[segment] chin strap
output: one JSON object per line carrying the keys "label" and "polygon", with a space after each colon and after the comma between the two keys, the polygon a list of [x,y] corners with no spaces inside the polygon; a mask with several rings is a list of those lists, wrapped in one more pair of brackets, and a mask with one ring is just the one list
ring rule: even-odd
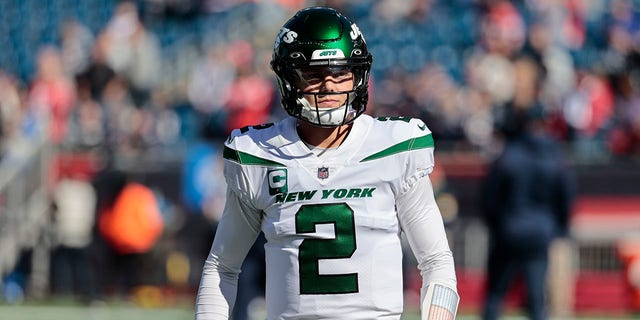
{"label": "chin strap", "polygon": [[453,288],[444,284],[435,282],[431,282],[427,287],[425,292],[423,292],[421,302],[421,320],[451,320],[455,319],[459,301],[459,296],[456,290]]}

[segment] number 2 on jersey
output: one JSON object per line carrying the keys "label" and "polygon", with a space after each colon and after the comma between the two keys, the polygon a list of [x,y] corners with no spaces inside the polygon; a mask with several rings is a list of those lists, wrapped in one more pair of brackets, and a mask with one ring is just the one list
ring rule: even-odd
{"label": "number 2 on jersey", "polygon": [[353,210],[345,203],[335,204],[305,205],[300,208],[296,215],[296,233],[300,234],[316,232],[316,224],[333,224],[335,232],[335,239],[304,239],[299,247],[299,256],[300,294],[341,294],[358,292],[358,273],[338,274],[319,274],[319,259],[337,259],[350,258],[356,250],[355,227]]}

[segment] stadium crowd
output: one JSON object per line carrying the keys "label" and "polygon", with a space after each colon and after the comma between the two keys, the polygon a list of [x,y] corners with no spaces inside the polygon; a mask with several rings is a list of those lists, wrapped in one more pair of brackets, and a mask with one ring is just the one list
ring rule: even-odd
{"label": "stadium crowd", "polygon": [[[494,130],[504,125],[506,104],[538,94],[540,103],[532,111],[544,118],[548,131],[561,141],[577,162],[632,161],[640,156],[640,1],[628,0],[567,1],[537,0],[360,0],[356,1],[250,0],[117,1],[30,0],[0,2],[0,34],[6,34],[0,59],[0,165],[10,164],[33,139],[45,134],[56,151],[51,182],[52,198],[57,205],[55,221],[64,224],[66,211],[86,214],[83,224],[74,223],[58,228],[59,246],[73,249],[54,258],[54,263],[70,259],[93,259],[73,252],[85,252],[95,242],[86,235],[102,236],[99,213],[92,208],[110,207],[127,182],[143,180],[130,171],[153,170],[162,164],[177,164],[183,180],[179,195],[168,195],[154,190],[165,229],[161,244],[171,248],[165,273],[155,278],[193,286],[198,282],[199,268],[207,251],[223,199],[218,151],[222,141],[233,128],[267,122],[283,116],[269,63],[274,35],[284,19],[306,5],[331,5],[354,19],[364,33],[373,58],[370,115],[403,115],[421,118],[432,130],[440,152],[470,150],[488,158],[494,155],[499,138]],[[520,91],[512,73],[514,59],[522,54],[533,58],[546,72],[540,88],[535,92]],[[119,251],[107,245],[119,269],[140,266],[135,255],[154,255],[154,249]],[[89,203],[69,204],[69,199],[100,181],[95,197],[81,197]],[[64,181],[82,182],[56,189]],[[185,265],[192,265],[187,276],[181,275]],[[199,246],[191,241],[199,236]]]}

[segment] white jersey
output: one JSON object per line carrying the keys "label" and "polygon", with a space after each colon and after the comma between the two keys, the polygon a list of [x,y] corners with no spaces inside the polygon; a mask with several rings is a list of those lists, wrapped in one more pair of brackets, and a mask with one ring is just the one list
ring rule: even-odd
{"label": "white jersey", "polygon": [[[265,234],[267,319],[400,319],[403,307],[402,254],[400,236],[402,229],[410,229],[409,240],[423,271],[423,278],[438,268],[427,265],[435,260],[446,261],[442,278],[455,286],[453,263],[430,184],[426,183],[419,196],[429,199],[428,206],[416,207],[398,205],[398,200],[431,172],[434,164],[432,136],[425,124],[417,119],[395,117],[375,119],[363,114],[355,122],[347,138],[336,151],[316,156],[297,135],[293,118],[273,124],[235,130],[225,144],[225,176],[229,191],[229,199],[205,268],[196,306],[196,319],[208,319],[204,315],[215,308],[213,299],[224,297],[232,305],[235,292],[225,293],[224,282],[234,281],[248,249],[260,230]],[[421,215],[431,215],[427,228],[416,223]],[[408,211],[406,218],[401,215],[400,210]]]}

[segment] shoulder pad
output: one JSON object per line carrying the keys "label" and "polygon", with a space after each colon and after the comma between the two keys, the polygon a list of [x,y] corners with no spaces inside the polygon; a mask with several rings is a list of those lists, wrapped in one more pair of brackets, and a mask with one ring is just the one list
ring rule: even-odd
{"label": "shoulder pad", "polygon": [[431,132],[421,119],[406,117],[377,117],[375,121],[374,137],[373,141],[376,141],[376,146],[383,147],[363,159],[362,161],[368,161],[377,159],[407,151],[434,147],[434,142]]}
{"label": "shoulder pad", "polygon": [[249,126],[233,130],[225,143],[223,154],[224,159],[247,165],[282,166],[284,164],[260,156],[261,153],[260,146],[266,146],[268,138],[273,137],[275,128],[273,123],[261,124],[263,125]]}

